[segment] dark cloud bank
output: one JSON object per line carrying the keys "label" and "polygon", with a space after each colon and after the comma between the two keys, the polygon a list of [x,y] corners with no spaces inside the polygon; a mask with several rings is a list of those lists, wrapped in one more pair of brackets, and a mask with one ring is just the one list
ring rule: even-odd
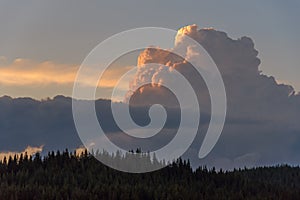
{"label": "dark cloud bank", "polygon": [[[228,37],[226,33],[210,29],[203,29],[197,30],[197,26],[191,26],[184,32],[199,42],[213,58],[223,77],[228,99],[228,110],[226,123],[220,139],[211,153],[205,158],[201,160],[197,159],[198,152],[209,121],[209,109],[202,108],[209,108],[209,101],[206,89],[200,76],[193,73],[193,69],[187,64],[158,49],[147,49],[139,56],[139,62],[146,63],[154,62],[172,66],[186,76],[195,77],[189,79],[197,92],[201,107],[201,120],[199,133],[190,149],[183,156],[190,159],[195,166],[201,164],[225,168],[265,165],[285,163],[300,164],[300,126],[298,122],[300,114],[300,95],[296,94],[291,86],[276,83],[274,77],[264,75],[259,70],[260,61],[257,57],[258,53],[255,49],[253,41],[247,37],[234,40]],[[9,150],[13,151],[25,149],[29,145],[34,146],[45,145],[44,151],[68,148],[73,149],[79,147],[81,143],[75,129],[72,114],[72,98],[58,96],[53,99],[38,101],[28,98],[20,98],[0,97],[0,151]],[[109,100],[97,100],[96,106],[99,119],[105,130],[114,142],[127,149],[140,146],[144,149],[151,150],[159,148],[173,138],[178,124],[178,109],[174,108],[167,109],[169,115],[165,128],[165,132],[153,137],[146,142],[129,137],[122,133],[115,124],[111,115]],[[170,97],[168,92],[161,92],[164,88],[153,88],[147,85],[141,93],[134,93],[131,103],[139,106],[132,108],[134,120],[141,125],[146,124],[150,121],[147,114],[148,104],[169,102]],[[146,73],[141,70],[137,73],[142,73],[150,77],[158,75],[154,72]],[[136,78],[142,77],[137,74]],[[127,145],[123,143],[127,140]]]}

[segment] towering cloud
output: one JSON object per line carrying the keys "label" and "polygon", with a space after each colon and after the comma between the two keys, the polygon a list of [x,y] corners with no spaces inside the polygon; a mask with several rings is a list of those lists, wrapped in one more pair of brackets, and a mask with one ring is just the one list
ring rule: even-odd
{"label": "towering cloud", "polygon": [[[165,50],[152,47],[144,50],[140,55],[138,59],[138,71],[132,83],[133,87],[137,83],[142,83],[151,80],[155,83],[167,81],[165,75],[175,69],[187,77],[197,93],[202,111],[209,113],[210,102],[208,93],[204,83],[200,76],[187,61],[194,59],[201,62],[201,56],[193,46],[183,46],[185,34],[191,37],[202,45],[212,58],[218,67],[222,75],[226,89],[228,105],[227,120],[221,139],[212,154],[203,162],[215,160],[219,157],[218,161],[213,164],[227,163],[227,167],[231,166],[241,166],[244,164],[270,164],[277,160],[281,162],[299,161],[295,153],[291,148],[299,141],[300,128],[298,121],[300,114],[300,95],[295,93],[292,86],[277,83],[274,77],[265,75],[259,70],[260,59],[258,57],[258,52],[254,47],[253,41],[248,37],[242,37],[236,40],[229,38],[226,33],[215,30],[211,28],[198,29],[197,25],[190,25],[180,29],[175,39],[175,49],[184,47],[186,58],[180,58]],[[164,92],[164,88],[147,85],[136,91],[131,99],[131,103],[150,104],[154,101],[160,101],[170,105],[170,100],[171,96]],[[159,63],[163,66],[159,68],[144,67],[147,63]],[[195,150],[199,148],[200,143],[198,138],[198,143],[194,144]],[[252,144],[248,144],[251,140]]]}

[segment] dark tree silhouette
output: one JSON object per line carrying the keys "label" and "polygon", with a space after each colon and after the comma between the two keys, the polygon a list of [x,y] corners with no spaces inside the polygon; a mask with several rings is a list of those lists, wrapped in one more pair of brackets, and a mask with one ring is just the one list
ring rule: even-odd
{"label": "dark tree silhouette", "polygon": [[[214,169],[207,169],[205,166],[192,170],[190,162],[179,159],[161,170],[149,173],[139,174],[132,174],[116,171],[102,164],[86,151],[79,156],[66,150],[63,152],[49,152],[47,156],[43,157],[39,154],[33,156],[23,155],[6,158],[0,162],[0,199],[102,199],[120,199],[124,200],[129,199],[300,199],[300,171],[299,167],[292,167],[285,165],[270,167],[262,167],[250,169],[236,169],[232,171],[217,171]],[[127,159],[118,154],[112,156],[105,153],[94,153],[99,156],[110,156],[113,162],[122,162]],[[147,160],[153,164],[148,154],[143,154],[140,149],[127,154],[138,156],[144,155],[143,159]]]}

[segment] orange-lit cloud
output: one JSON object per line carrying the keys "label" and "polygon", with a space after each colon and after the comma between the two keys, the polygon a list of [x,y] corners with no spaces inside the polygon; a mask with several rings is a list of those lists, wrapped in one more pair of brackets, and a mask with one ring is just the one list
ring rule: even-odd
{"label": "orange-lit cloud", "polygon": [[76,156],[79,156],[83,154],[83,152],[84,154],[87,149],[84,147],[82,146],[80,147],[75,150],[76,152]]}
{"label": "orange-lit cloud", "polygon": [[[109,87],[113,88],[118,82],[123,74],[124,74],[132,68],[131,66],[114,66],[105,71],[101,78],[99,82],[98,87]],[[123,87],[125,88],[123,89],[127,88],[128,85],[127,85]]]}
{"label": "orange-lit cloud", "polygon": [[28,146],[24,151],[20,152],[0,152],[0,160],[1,162],[4,158],[5,156],[8,159],[10,156],[13,157],[16,155],[18,158],[22,154],[24,155],[26,152],[28,155],[32,155],[39,152],[42,152],[43,148],[43,145],[39,146],[41,147],[34,147]]}
{"label": "orange-lit cloud", "polygon": [[11,63],[0,67],[0,83],[4,85],[25,85],[48,84],[54,84],[52,83],[60,84],[64,84],[73,83],[78,67],[64,64],[57,64],[50,61],[42,62],[37,62],[30,60],[18,58]]}
{"label": "orange-lit cloud", "polygon": [[[4,61],[0,63],[0,84],[4,85],[15,86],[34,86],[38,85],[61,84],[73,84],[79,67],[78,65],[60,64],[49,61],[41,62],[36,62],[31,60],[18,58],[12,62],[7,64],[5,57],[1,57],[0,60]],[[98,87],[114,87],[118,80],[121,75],[127,71],[128,71],[128,67],[117,66],[119,67],[113,67],[107,70],[104,74],[99,82]],[[86,84],[92,86],[88,79],[87,77]]]}

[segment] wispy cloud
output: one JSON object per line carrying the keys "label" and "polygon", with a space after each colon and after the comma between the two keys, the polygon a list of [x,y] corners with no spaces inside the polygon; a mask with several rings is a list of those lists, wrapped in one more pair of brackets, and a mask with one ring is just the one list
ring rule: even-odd
{"label": "wispy cloud", "polygon": [[0,83],[6,85],[24,85],[47,84],[54,84],[52,83],[61,84],[67,84],[73,82],[77,72],[78,66],[63,64],[58,64],[50,61],[40,62],[36,62],[31,60],[18,58],[13,61],[13,62],[6,65],[2,65],[0,68]]}
{"label": "wispy cloud", "polygon": [[[20,58],[16,59],[12,62],[8,63],[6,58],[2,56],[0,59],[0,84],[6,86],[21,86],[25,88],[38,85],[42,86],[54,84],[57,85],[65,85],[69,84],[71,87],[76,77],[77,72],[79,68],[79,65],[63,64],[57,63],[50,61],[38,62],[33,60]],[[121,75],[122,75],[131,68],[127,66],[119,66],[115,65],[115,66],[109,68],[103,75],[99,82],[98,87],[107,88],[113,88],[117,83]],[[93,86],[89,79],[87,78],[85,83],[89,86]]]}

